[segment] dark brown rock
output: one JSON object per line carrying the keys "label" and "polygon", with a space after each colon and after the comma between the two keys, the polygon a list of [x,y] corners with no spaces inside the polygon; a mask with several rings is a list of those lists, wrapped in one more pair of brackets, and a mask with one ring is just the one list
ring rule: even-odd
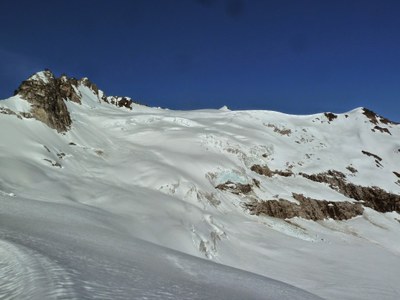
{"label": "dark brown rock", "polygon": [[285,177],[289,177],[293,175],[293,172],[290,170],[285,171],[281,170],[276,170],[272,172],[274,173],[272,174],[274,174]]}
{"label": "dark brown rock", "polygon": [[391,135],[391,132],[386,128],[381,127],[377,125],[372,129],[373,131],[377,130],[383,133],[389,133],[387,134]]}
{"label": "dark brown rock", "polygon": [[299,173],[304,177],[315,182],[326,183],[333,189],[348,197],[356,200],[363,201],[363,205],[371,208],[379,212],[390,212],[395,211],[400,213],[400,195],[390,193],[378,187],[366,187],[347,182],[343,173],[333,170],[324,173],[308,175],[309,174]]}
{"label": "dark brown rock", "polygon": [[362,150],[362,152],[363,154],[368,156],[373,157],[380,162],[381,160],[382,162],[382,158],[377,155],[367,151]]}
{"label": "dark brown rock", "polygon": [[252,179],[255,186],[259,188],[260,188],[260,181],[256,179]]}
{"label": "dark brown rock", "polygon": [[[57,79],[49,69],[44,71],[37,73],[32,76],[27,80],[22,83],[14,93],[19,95],[24,99],[31,103],[31,112],[27,113],[15,114],[17,117],[34,118],[57,130],[59,132],[65,132],[71,127],[72,121],[67,108],[65,101],[70,101],[81,104],[82,95],[77,88],[82,85],[90,89],[97,97],[99,102],[103,101],[107,103],[111,103],[119,107],[125,107],[132,110],[132,103],[138,103],[127,97],[107,97],[103,92],[98,89],[97,85],[93,83],[87,78],[83,78],[79,80],[63,75]],[[0,113],[8,114],[11,112],[1,108]]]}
{"label": "dark brown rock", "polygon": [[87,87],[93,91],[96,95],[99,95],[99,90],[96,84],[92,83],[89,79],[85,77],[85,78],[80,79],[79,82],[81,84]]}
{"label": "dark brown rock", "polygon": [[31,112],[33,117],[42,122],[55,129],[59,132],[67,131],[70,127],[72,122],[66,105],[64,100],[73,98],[77,102],[79,95],[73,95],[73,88],[69,88],[70,83],[62,78],[58,79],[49,71],[44,71],[41,76],[35,75],[23,82],[15,92],[32,104]]}
{"label": "dark brown rock", "polygon": [[332,121],[337,118],[337,115],[330,112],[328,113],[324,113],[325,117],[330,121]]}
{"label": "dark brown rock", "polygon": [[256,164],[251,167],[251,168],[250,167],[251,171],[258,173],[259,175],[263,175],[268,177],[272,177],[273,173],[272,172],[267,165],[261,166]]}
{"label": "dark brown rock", "polygon": [[363,114],[369,119],[371,123],[376,124],[374,125],[378,124],[378,117],[376,113],[366,108],[363,108]]}
{"label": "dark brown rock", "polygon": [[350,172],[354,174],[358,172],[358,170],[351,166],[347,166],[346,169],[350,171]]}
{"label": "dark brown rock", "polygon": [[230,181],[228,181],[226,182],[218,185],[214,188],[218,189],[231,192],[231,193],[239,195],[240,194],[247,194],[251,192],[252,190],[252,185],[248,184],[235,183]]}
{"label": "dark brown rock", "polygon": [[310,219],[315,221],[330,218],[337,220],[346,220],[362,214],[364,209],[360,203],[342,202],[337,202],[322,200],[318,200],[307,197],[301,194],[297,194],[293,193],[293,197],[301,204],[297,204],[284,199],[261,201],[253,201],[244,205],[250,210],[250,214],[261,215],[266,215],[277,218],[286,219],[297,217],[301,217],[306,219]]}
{"label": "dark brown rock", "polygon": [[57,162],[53,162],[52,160],[48,159],[43,159],[48,162],[54,167],[62,168],[61,164]]}
{"label": "dark brown rock", "polygon": [[76,89],[78,85],[78,80],[74,78],[67,78],[66,76],[62,76],[61,78],[57,80],[58,82],[61,95],[61,97],[65,100],[67,99],[73,102],[81,104],[81,99],[82,95]]}
{"label": "dark brown rock", "polygon": [[363,114],[369,119],[372,124],[377,125],[379,121],[380,122],[384,124],[388,124],[395,125],[400,124],[378,115],[374,112],[366,108],[363,108]]}
{"label": "dark brown rock", "polygon": [[10,109],[2,107],[0,107],[0,112],[1,114],[12,115],[16,115],[16,113]]}
{"label": "dark brown rock", "polygon": [[125,97],[122,98],[122,99],[118,101],[118,106],[121,107],[125,107],[131,109],[133,108],[131,106],[133,102],[129,99]]}
{"label": "dark brown rock", "polygon": [[377,167],[383,167],[382,163],[381,165],[382,158],[375,154],[371,153],[367,151],[362,150],[362,153],[368,156],[375,158],[375,163]]}
{"label": "dark brown rock", "polygon": [[[133,103],[138,104],[139,104],[139,103],[135,101],[128,97],[123,97],[109,96],[107,97],[103,97],[103,101],[108,102],[106,103],[112,104],[118,107],[123,107],[132,110],[132,105]],[[140,104],[140,105],[144,105],[142,104]]]}
{"label": "dark brown rock", "polygon": [[293,172],[289,170],[288,171],[276,170],[273,171],[269,169],[269,167],[265,165],[263,166],[262,166],[255,164],[250,168],[252,171],[264,176],[271,177],[274,175],[277,175],[285,177],[289,177],[293,175]]}

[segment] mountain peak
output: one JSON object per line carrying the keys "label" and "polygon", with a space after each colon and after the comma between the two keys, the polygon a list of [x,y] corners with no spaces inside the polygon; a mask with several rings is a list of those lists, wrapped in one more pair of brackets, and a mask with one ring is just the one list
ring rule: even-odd
{"label": "mountain peak", "polygon": [[37,72],[28,78],[27,81],[41,81],[45,83],[47,83],[54,79],[55,79],[55,75],[48,69],[45,69],[45,70]]}
{"label": "mountain peak", "polygon": [[21,83],[14,94],[19,96],[31,104],[31,113],[33,117],[59,132],[64,132],[70,129],[72,121],[65,101],[70,101],[81,105],[83,97],[81,91],[81,87],[87,87],[93,94],[95,99],[100,103],[105,103],[112,104],[119,107],[125,107],[131,109],[133,101],[127,97],[122,97],[106,96],[104,92],[98,89],[97,85],[93,83],[86,77],[79,79],[69,77],[64,74],[57,78],[50,70],[46,70],[37,72]]}
{"label": "mountain peak", "polygon": [[[130,97],[108,96],[86,77],[78,79],[63,74],[57,78],[51,70],[45,69],[34,74],[20,84],[14,94],[30,103],[30,111],[25,114],[42,122],[59,132],[63,132],[68,131],[71,126],[72,122],[66,103],[68,101],[82,105],[82,100],[91,102],[91,107],[94,101],[99,104],[111,105],[132,110],[132,104],[135,103]],[[375,126],[371,131],[378,131],[390,134],[389,129],[381,127],[385,125],[393,125],[398,124],[387,119],[364,107],[360,107],[349,112],[363,115],[366,118]],[[337,115],[330,113],[324,113],[325,117],[331,122],[337,118]],[[225,106],[219,109],[224,112],[230,110]]]}
{"label": "mountain peak", "polygon": [[[27,259],[23,262],[34,268],[26,282],[22,269],[4,276],[0,275],[0,282],[15,279],[22,284],[5,291],[8,298],[29,298],[33,292],[37,298],[59,293],[57,286],[72,288],[63,294],[68,299],[112,295],[107,298],[133,298],[130,281],[125,280],[140,259],[151,272],[158,272],[153,261],[155,256],[168,265],[161,265],[160,274],[183,274],[178,279],[190,277],[197,290],[199,276],[210,273],[185,257],[178,260],[179,251],[263,275],[273,274],[276,279],[284,279],[301,287],[311,288],[325,298],[368,298],[370,290],[360,295],[365,286],[375,286],[378,278],[382,293],[369,297],[397,299],[400,289],[392,290],[398,282],[400,201],[400,125],[394,125],[375,113],[362,107],[345,113],[324,112],[306,116],[299,116],[270,111],[229,111],[225,109],[182,111],[133,106],[134,112],[122,106],[131,104],[130,98],[105,96],[88,78],[77,79],[44,71],[32,76],[21,84],[15,96],[0,102],[0,206],[2,217],[0,232],[0,250],[12,271],[15,266],[15,254]],[[116,267],[109,271],[120,275],[114,283],[127,282],[126,286],[101,285],[107,277],[87,277],[104,269],[105,264]],[[157,252],[140,244],[143,240],[176,252]],[[239,298],[267,298],[267,294],[262,290],[254,297],[250,294],[236,295]],[[94,283],[81,296],[82,281]],[[305,280],[298,277],[305,270],[314,274]],[[29,289],[32,283],[44,283],[35,290]],[[358,282],[363,267],[366,275]],[[266,286],[261,282],[251,286],[252,291],[256,286]],[[125,250],[114,255],[116,247]],[[152,254],[147,257],[139,256],[141,252]],[[216,298],[211,295],[199,295],[203,298]],[[256,282],[251,277],[244,284]],[[371,257],[378,258],[372,267]],[[341,275],[344,268],[347,278]],[[339,274],[336,279],[329,274]],[[121,264],[112,264],[122,259]]]}

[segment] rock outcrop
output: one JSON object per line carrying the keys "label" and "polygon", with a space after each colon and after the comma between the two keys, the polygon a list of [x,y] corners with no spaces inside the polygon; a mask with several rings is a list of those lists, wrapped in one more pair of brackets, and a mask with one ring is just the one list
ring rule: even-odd
{"label": "rock outcrop", "polygon": [[254,201],[245,204],[245,207],[249,210],[251,214],[258,215],[264,215],[284,219],[288,219],[296,217],[301,217],[306,219],[310,219],[315,221],[330,218],[337,220],[346,220],[362,214],[364,210],[360,203],[342,202],[337,202],[313,199],[300,194],[293,193],[293,198],[300,202],[299,204],[283,199],[276,200]]}
{"label": "rock outcrop", "polygon": [[384,117],[380,116],[374,112],[366,108],[363,108],[363,113],[369,120],[372,124],[376,125],[379,123],[395,125],[400,124],[395,122],[394,122]]}
{"label": "rock outcrop", "polygon": [[224,191],[228,191],[234,194],[238,195],[242,194],[245,195],[251,192],[252,190],[252,186],[253,185],[249,184],[236,183],[229,181],[226,182],[218,185],[214,188]]}
{"label": "rock outcrop", "polygon": [[132,104],[135,103],[131,98],[127,97],[120,97],[110,96],[108,97],[103,97],[103,100],[108,103],[120,107],[124,107],[129,109],[132,110]]}
{"label": "rock outcrop", "polygon": [[[330,170],[326,172],[318,174],[312,174],[298,173],[302,176],[315,182],[328,184],[330,188],[335,190],[347,197],[356,200],[355,202],[337,201],[330,201],[313,199],[300,194],[292,193],[293,198],[299,202],[299,204],[283,199],[262,200],[254,196],[252,192],[254,187],[260,187],[260,182],[257,180],[253,180],[253,184],[244,184],[228,181],[222,184],[217,185],[216,189],[247,197],[249,201],[243,205],[249,210],[251,214],[259,215],[261,214],[279,218],[286,219],[297,217],[314,220],[322,220],[327,218],[331,218],[337,220],[346,220],[362,214],[365,206],[382,213],[395,211],[400,213],[400,195],[390,193],[378,187],[366,187],[347,182],[346,175],[341,172],[334,170]],[[279,171],[271,171],[267,166],[253,165],[251,170],[261,175],[269,177],[276,175],[287,177],[293,175],[293,172]],[[394,171],[393,174],[400,178],[400,174]]]}
{"label": "rock outcrop", "polygon": [[333,113],[329,112],[328,113],[324,113],[325,116],[329,121],[330,122],[337,118],[337,115]]}
{"label": "rock outcrop", "polygon": [[90,89],[97,97],[100,103],[103,102],[126,108],[131,109],[134,102],[131,98],[123,97],[106,96],[100,89],[87,78],[83,78],[79,80],[74,78],[70,78],[64,75],[58,78],[49,70],[46,70],[35,74],[28,79],[23,81],[14,94],[19,95],[24,99],[31,103],[31,116],[59,132],[64,132],[70,129],[72,121],[66,105],[64,101],[70,101],[81,104],[82,95],[79,90],[79,86],[84,86]]}
{"label": "rock outcrop", "polygon": [[369,207],[379,212],[390,212],[395,211],[400,213],[400,195],[390,193],[378,187],[366,187],[347,182],[344,174],[338,171],[330,170],[324,173],[315,174],[307,175],[309,174],[300,173],[303,177],[316,182],[325,183],[329,185],[329,187],[339,192],[347,197],[360,201],[362,201],[364,206]]}
{"label": "rock outcrop", "polygon": [[251,168],[250,167],[251,171],[258,173],[257,174],[269,177],[272,177],[273,175],[277,175],[285,177],[289,177],[293,175],[293,172],[290,170],[283,171],[281,170],[273,170],[275,171],[270,170],[268,166],[266,165],[263,166],[255,164]]}
{"label": "rock outcrop", "polygon": [[68,99],[76,101],[79,101],[80,97],[75,93],[69,81],[62,78],[57,78],[49,71],[44,71],[34,75],[22,83],[14,93],[19,95],[24,99],[31,103],[32,107],[31,112],[33,117],[42,122],[55,129],[59,132],[67,131],[70,127],[72,122],[71,118],[64,100]]}

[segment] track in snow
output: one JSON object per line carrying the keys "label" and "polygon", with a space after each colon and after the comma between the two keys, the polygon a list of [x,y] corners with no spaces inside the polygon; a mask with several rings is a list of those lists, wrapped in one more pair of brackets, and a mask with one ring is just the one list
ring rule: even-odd
{"label": "track in snow", "polygon": [[78,299],[74,292],[73,285],[71,278],[67,271],[54,261],[47,257],[33,250],[21,245],[5,240],[0,240],[0,299],[50,299]]}

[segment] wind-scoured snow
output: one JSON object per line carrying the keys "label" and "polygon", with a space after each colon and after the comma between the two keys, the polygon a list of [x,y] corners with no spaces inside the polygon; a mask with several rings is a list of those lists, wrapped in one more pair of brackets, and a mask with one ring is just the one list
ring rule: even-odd
{"label": "wind-scoured snow", "polygon": [[22,98],[18,95],[14,96],[4,100],[1,100],[0,108],[3,107],[10,109],[14,112],[16,113],[25,112],[29,112],[31,108],[31,107],[30,103],[25,100],[21,99]]}
{"label": "wind-scoured snow", "polygon": [[[374,127],[359,109],[343,114],[331,121],[323,114],[296,116],[268,111],[231,111],[226,108],[218,110],[176,111],[152,108],[134,104],[132,110],[102,103],[90,88],[80,85],[82,104],[66,102],[72,121],[71,130],[61,134],[32,118],[20,118],[11,114],[0,114],[0,298],[5,299],[313,299],[319,296],[328,299],[397,299],[400,295],[398,282],[400,261],[400,215],[395,212],[382,214],[367,208],[362,215],[346,221],[326,220],[316,222],[299,218],[286,220],[250,215],[243,205],[248,200],[245,196],[224,192],[214,187],[225,182],[253,184],[255,178],[260,181],[260,187],[255,189],[253,196],[259,199],[285,199],[296,202],[291,193],[301,193],[316,200],[353,201],[326,185],[308,180],[298,173],[314,174],[333,169],[345,173],[349,182],[365,186],[378,186],[391,193],[400,194],[400,189],[395,172],[400,172],[400,125],[383,124],[390,132],[371,131]],[[294,175],[289,177],[276,176],[265,178],[249,169],[254,164],[267,165],[272,170],[291,170]],[[11,98],[0,102],[0,106],[16,111],[30,111],[26,100]],[[381,157],[381,166],[377,166],[373,157],[362,154],[363,149]]]}
{"label": "wind-scoured snow", "polygon": [[136,239],[119,225],[114,215],[98,209],[79,205],[46,203],[40,201],[15,197],[0,196],[2,214],[0,236],[0,265],[2,271],[0,277],[0,299],[227,299],[262,299],[266,297],[273,299],[312,299],[317,298],[310,294],[283,283],[257,275],[209,262]]}

